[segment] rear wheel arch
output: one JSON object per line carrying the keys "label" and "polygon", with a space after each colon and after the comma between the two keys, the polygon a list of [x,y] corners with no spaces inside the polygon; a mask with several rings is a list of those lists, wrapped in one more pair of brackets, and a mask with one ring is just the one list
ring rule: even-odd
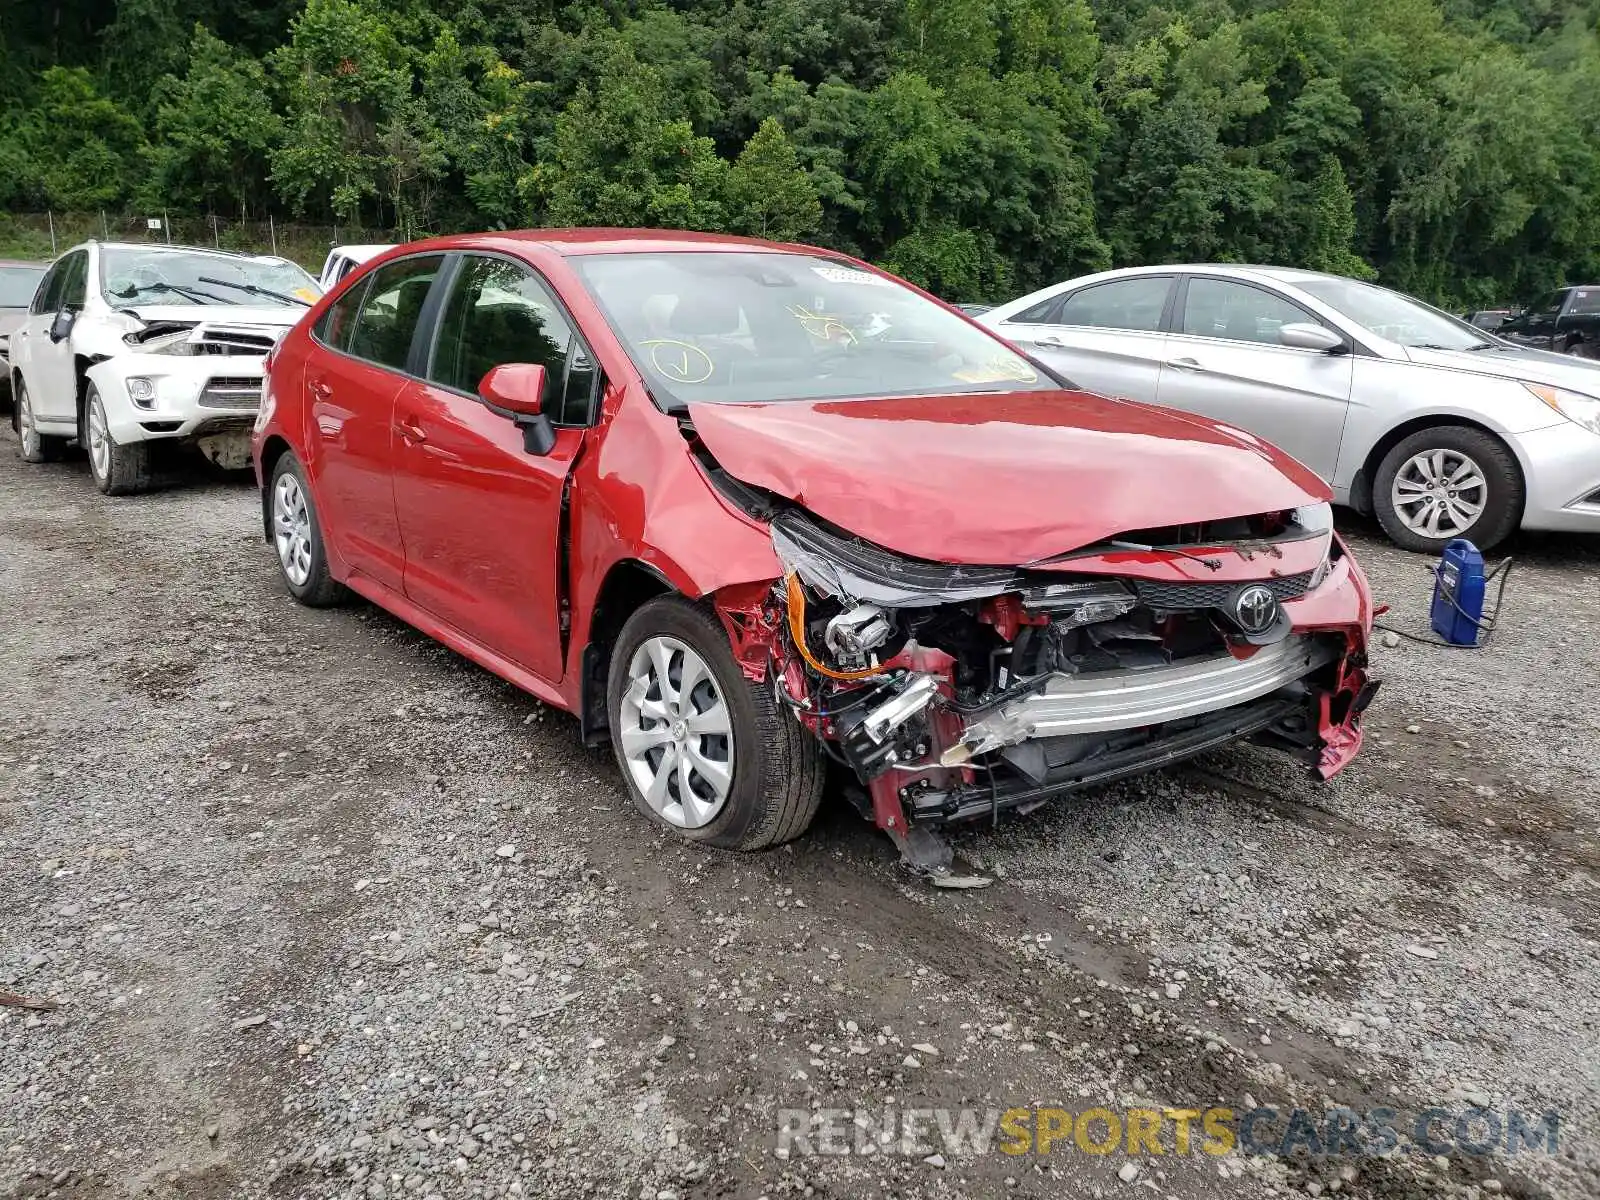
{"label": "rear wheel arch", "polygon": [[269,543],[273,540],[270,496],[273,473],[280,458],[293,450],[287,440],[280,435],[275,434],[268,437],[263,443],[259,458],[261,486],[260,491],[263,528],[263,536]]}

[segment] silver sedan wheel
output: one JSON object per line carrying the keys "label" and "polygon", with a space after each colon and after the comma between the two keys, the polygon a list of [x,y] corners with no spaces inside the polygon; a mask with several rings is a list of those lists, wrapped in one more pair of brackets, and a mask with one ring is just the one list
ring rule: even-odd
{"label": "silver sedan wheel", "polygon": [[1483,471],[1475,461],[1455,449],[1434,449],[1415,454],[1396,473],[1391,490],[1391,500],[1395,511],[1406,528],[1423,537],[1441,540],[1461,536],[1477,522],[1488,502],[1488,485]]}
{"label": "silver sedan wheel", "polygon": [[312,567],[311,521],[305,496],[298,480],[293,474],[287,472],[279,476],[274,488],[273,501],[273,525],[275,546],[286,578],[296,587],[304,586],[309,579]]}
{"label": "silver sedan wheel", "polygon": [[110,475],[112,448],[112,443],[104,410],[98,394],[91,398],[88,415],[88,449],[92,470],[97,480],[104,480]]}
{"label": "silver sedan wheel", "polygon": [[31,458],[38,455],[42,445],[31,407],[31,402],[27,389],[19,389],[18,401],[18,420],[23,458]]}
{"label": "silver sedan wheel", "polygon": [[707,663],[695,650],[676,638],[660,635],[647,639],[634,653],[628,667],[628,684],[621,701],[618,737],[630,776],[652,810],[671,826],[691,829],[711,823],[727,802],[733,781],[733,739],[729,709]]}

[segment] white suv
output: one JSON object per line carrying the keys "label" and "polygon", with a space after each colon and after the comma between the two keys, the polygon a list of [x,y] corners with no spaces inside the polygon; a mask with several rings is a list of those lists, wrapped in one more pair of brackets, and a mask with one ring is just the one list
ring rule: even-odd
{"label": "white suv", "polygon": [[222,467],[239,468],[249,463],[249,437],[260,399],[263,358],[321,293],[309,274],[284,259],[168,245],[89,242],[65,253],[42,279],[24,322],[10,336],[10,365],[14,421],[26,462],[54,459],[75,438],[86,450],[99,490],[114,495],[138,491],[151,482],[150,446],[160,441],[189,443]]}

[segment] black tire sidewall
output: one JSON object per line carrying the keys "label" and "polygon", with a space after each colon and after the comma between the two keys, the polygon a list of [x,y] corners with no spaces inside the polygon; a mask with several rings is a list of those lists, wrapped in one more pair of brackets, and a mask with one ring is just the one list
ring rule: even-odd
{"label": "black tire sidewall", "polygon": [[[1374,513],[1389,539],[1406,550],[1437,555],[1456,538],[1471,540],[1481,551],[1491,549],[1511,534],[1520,520],[1524,496],[1523,482],[1513,454],[1500,440],[1481,430],[1461,426],[1438,426],[1408,435],[1388,451],[1375,474],[1372,499]],[[1469,528],[1441,538],[1427,538],[1410,530],[1400,518],[1392,502],[1393,480],[1404,464],[1417,454],[1434,449],[1450,450],[1466,455],[1478,465],[1488,485],[1488,497],[1483,511]]]}
{"label": "black tire sidewall", "polygon": [[[762,822],[771,784],[765,746],[760,736],[751,685],[736,664],[726,634],[706,610],[679,596],[665,596],[647,602],[627,620],[613,648],[607,684],[607,710],[614,753],[625,785],[636,808],[656,826],[691,841],[729,849],[743,847]],[[729,709],[733,741],[733,786],[724,807],[710,823],[693,830],[669,824],[652,809],[634,782],[615,731],[619,723],[621,698],[627,686],[629,661],[642,643],[658,634],[672,637],[692,647],[706,662]]]}
{"label": "black tire sidewall", "polygon": [[318,605],[325,603],[334,585],[328,567],[327,554],[318,511],[303,469],[292,452],[285,452],[276,461],[268,484],[269,529],[273,528],[271,520],[278,480],[285,474],[292,474],[297,482],[306,506],[311,534],[311,566],[304,584],[296,585],[289,577],[277,548],[275,530],[270,536],[269,545],[283,582],[295,599],[307,604]]}

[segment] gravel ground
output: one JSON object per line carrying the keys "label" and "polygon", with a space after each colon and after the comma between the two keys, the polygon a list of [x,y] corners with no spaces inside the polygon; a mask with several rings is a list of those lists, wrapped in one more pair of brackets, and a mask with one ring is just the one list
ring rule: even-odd
{"label": "gravel ground", "polygon": [[[833,799],[812,834],[782,851],[748,858],[688,849],[633,816],[607,755],[581,749],[574,724],[364,604],[316,613],[292,604],[278,583],[249,485],[202,476],[150,497],[108,501],[93,491],[82,462],[30,469],[0,446],[0,943],[0,990],[58,1002],[55,1012],[0,1006],[0,1193],[16,1196],[385,1196],[854,1197],[1123,1196],[1590,1197],[1600,1192],[1600,540],[1531,538],[1519,545],[1504,626],[1487,651],[1444,651],[1403,642],[1375,651],[1385,679],[1362,758],[1327,787],[1267,753],[1242,748],[962,836],[959,849],[1000,877],[983,893],[936,893],[898,871],[890,845]],[[1561,1111],[1558,1154],[1330,1157],[942,1153],[780,1154],[779,1109],[996,1109],[1032,1105],[1424,1108]],[[1397,627],[1422,627],[1427,561],[1387,548],[1357,522],[1355,545]]]}

